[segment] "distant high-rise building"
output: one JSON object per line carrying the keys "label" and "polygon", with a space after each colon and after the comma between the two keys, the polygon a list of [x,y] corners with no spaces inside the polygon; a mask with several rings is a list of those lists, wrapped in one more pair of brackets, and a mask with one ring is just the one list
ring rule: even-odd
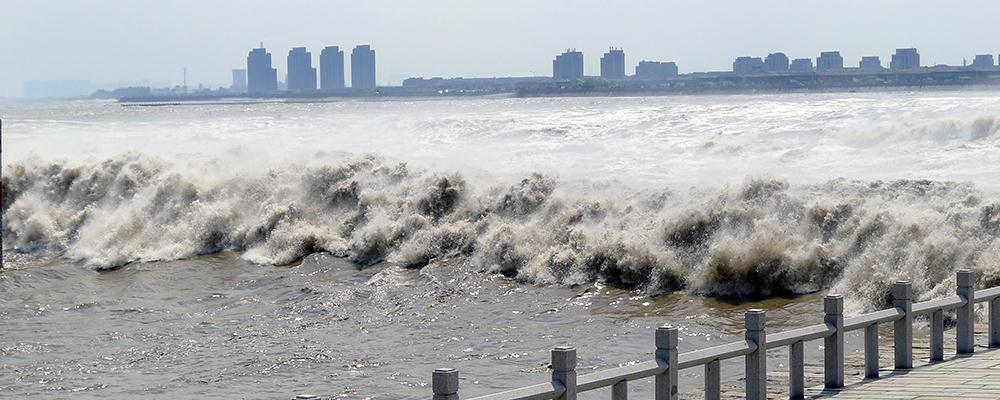
{"label": "distant high-rise building", "polygon": [[584,74],[583,63],[583,53],[578,51],[574,50],[569,50],[557,56],[553,62],[553,77],[556,79],[578,79],[583,78]]}
{"label": "distant high-rise building", "polygon": [[328,46],[321,51],[320,58],[320,86],[322,90],[327,91],[345,89],[344,60],[344,55],[338,46]]}
{"label": "distant high-rise building", "polygon": [[895,54],[892,55],[890,63],[890,69],[895,70],[904,70],[920,68],[920,56],[916,48],[899,48],[901,49],[896,49]]}
{"label": "distant high-rise building", "polygon": [[600,60],[601,77],[605,79],[614,80],[620,80],[625,79],[626,74],[625,69],[625,54],[622,49],[611,48],[608,52],[604,54]]}
{"label": "distant high-rise building", "polygon": [[879,56],[863,56],[859,63],[859,69],[869,71],[883,70]]}
{"label": "distant high-rise building", "polygon": [[789,68],[791,72],[804,73],[809,73],[814,72],[814,68],[813,64],[812,59],[806,58],[799,58],[792,61]]}
{"label": "distant high-rise building", "polygon": [[971,66],[978,68],[987,67],[991,67],[995,66],[993,54],[980,54],[976,55]]}
{"label": "distant high-rise building", "polygon": [[838,51],[829,51],[827,52],[821,52],[820,57],[817,58],[816,63],[816,72],[836,71],[844,69],[844,62],[843,58]]}
{"label": "distant high-rise building", "polygon": [[376,89],[376,74],[375,51],[370,48],[370,45],[358,45],[352,50],[351,57],[351,74],[352,78],[351,87],[357,89]]}
{"label": "distant high-rise building", "polygon": [[277,91],[277,71],[272,65],[271,54],[267,52],[265,48],[261,47],[250,50],[247,60],[248,93],[262,93]]}
{"label": "distant high-rise building", "polygon": [[739,57],[733,62],[733,72],[740,75],[759,73],[764,71],[764,61],[759,57],[754,57],[745,56]]}
{"label": "distant high-rise building", "polygon": [[305,47],[295,47],[289,51],[287,58],[287,65],[288,71],[287,80],[288,90],[298,92],[315,91],[317,87],[316,80],[316,69],[312,67],[311,58],[311,53],[307,51]]}
{"label": "distant high-rise building", "polygon": [[789,70],[789,58],[784,53],[778,52],[776,53],[772,53],[767,56],[764,61],[764,67],[765,71],[772,72],[784,72]]}
{"label": "distant high-rise building", "polygon": [[231,92],[241,93],[245,93],[247,90],[247,69],[232,69],[232,82],[230,88]]}
{"label": "distant high-rise building", "polygon": [[663,79],[678,76],[678,68],[675,62],[640,61],[635,68],[635,76],[639,79]]}

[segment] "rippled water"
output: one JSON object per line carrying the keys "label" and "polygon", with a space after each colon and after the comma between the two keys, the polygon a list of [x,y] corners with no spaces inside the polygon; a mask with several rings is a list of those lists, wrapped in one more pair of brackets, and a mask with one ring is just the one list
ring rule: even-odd
{"label": "rippled water", "polygon": [[[90,102],[3,106],[4,266],[0,274],[0,396],[39,395],[46,398],[196,398],[287,398],[304,391],[339,398],[426,398],[430,371],[443,365],[461,369],[463,397],[546,381],[548,349],[565,343],[577,346],[582,371],[650,359],[653,328],[667,322],[683,327],[682,350],[703,347],[742,335],[742,312],[755,306],[769,309],[769,329],[784,329],[820,321],[820,297],[829,289],[847,294],[852,312],[881,307],[890,281],[911,278],[922,299],[951,291],[953,269],[972,266],[983,284],[1000,284],[1000,92],[871,93],[625,98],[415,100],[137,106]],[[736,380],[742,367],[724,363],[724,376]],[[699,385],[698,371],[686,371],[685,386]],[[648,385],[632,385],[634,395],[648,394]]]}
{"label": "rippled water", "polygon": [[[361,269],[343,260],[325,255],[313,255],[294,267],[256,266],[230,253],[188,260],[130,265],[114,271],[100,272],[56,260],[8,257],[5,263],[18,266],[0,273],[0,305],[4,343],[0,351],[0,392],[12,396],[36,394],[46,398],[194,398],[212,395],[224,398],[288,398],[297,393],[312,393],[339,398],[427,398],[430,371],[443,365],[461,369],[463,394],[472,396],[546,381],[549,347],[570,342],[578,348],[581,371],[651,359],[653,328],[668,321],[683,328],[682,350],[700,348],[740,336],[743,310],[756,306],[768,307],[771,324],[775,329],[819,322],[819,295],[754,302],[729,302],[678,293],[653,299],[637,292],[592,285],[581,287],[536,287],[466,270],[449,262],[416,270],[383,265]],[[649,388],[633,385],[633,394],[649,393]],[[738,375],[739,365],[728,365],[728,376]],[[693,369],[685,383],[699,385]],[[784,361],[775,355],[775,366]]]}

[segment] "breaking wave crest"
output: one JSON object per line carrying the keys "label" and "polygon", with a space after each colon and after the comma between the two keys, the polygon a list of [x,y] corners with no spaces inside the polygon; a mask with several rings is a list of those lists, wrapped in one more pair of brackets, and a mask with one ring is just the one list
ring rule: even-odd
{"label": "breaking wave crest", "polygon": [[657,293],[680,290],[719,296],[750,296],[807,293],[831,287],[848,294],[856,309],[870,309],[887,305],[888,288],[896,279],[911,279],[916,293],[931,297],[953,288],[953,270],[972,267],[986,286],[1000,283],[1000,201],[966,184],[926,181],[861,182],[837,180],[815,185],[796,185],[766,177],[750,178],[742,185],[694,189],[682,193],[669,190],[633,190],[589,182],[561,182],[555,177],[535,173],[508,184],[476,185],[461,174],[416,170],[369,155],[330,165],[288,167],[261,173],[234,172],[221,178],[211,178],[198,168],[183,169],[165,160],[138,154],[126,154],[91,164],[27,161],[5,167],[3,178],[3,247],[17,251],[59,254],[104,269],[131,262],[176,259],[223,251],[240,251],[250,261],[265,264],[290,264],[313,252],[328,252],[364,266],[385,261],[417,269],[440,258],[464,257],[471,268],[534,283],[579,284],[600,280]]}

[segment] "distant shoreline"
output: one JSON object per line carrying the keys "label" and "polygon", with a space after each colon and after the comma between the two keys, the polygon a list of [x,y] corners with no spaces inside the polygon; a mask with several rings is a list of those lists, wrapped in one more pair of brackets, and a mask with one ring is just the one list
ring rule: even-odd
{"label": "distant shoreline", "polygon": [[984,70],[965,69],[944,71],[929,69],[916,71],[896,72],[884,71],[865,73],[787,74],[775,75],[770,74],[750,75],[721,74],[715,75],[693,75],[682,78],[659,81],[590,81],[558,82],[528,85],[518,88],[517,93],[518,97],[534,97],[588,95],[596,93],[607,95],[739,94],[776,93],[841,92],[849,91],[922,90],[944,87],[948,88],[986,86],[1000,86],[1000,69]]}
{"label": "distant shoreline", "polygon": [[503,97],[523,97],[659,96],[694,95],[864,92],[928,90],[965,88],[1000,88],[1000,69],[982,70],[963,69],[956,71],[883,72],[865,73],[779,75],[688,75],[664,80],[627,80],[617,81],[589,78],[566,81],[531,82],[514,85],[508,84],[491,86],[454,84],[443,84],[413,87],[401,86],[380,87],[372,91],[309,92],[305,93],[284,92],[252,95],[244,94],[120,97],[117,102],[133,104],[154,103],[183,103],[241,99],[240,104],[252,102],[283,101],[309,102],[345,99],[427,98],[450,98],[496,96]]}
{"label": "distant shoreline", "polygon": [[403,95],[397,94],[388,94],[365,96],[331,96],[309,97],[283,96],[256,97],[240,96],[196,96],[168,98],[121,99],[117,102],[126,107],[151,107],[205,104],[218,105],[240,105],[262,103],[316,103],[355,100],[382,101],[426,99],[495,98],[560,98],[583,97],[672,97],[746,95],[847,93],[862,93],[921,92],[963,91],[974,92],[979,91],[1000,90],[1000,84],[972,84],[966,85],[912,86],[893,86],[844,88],[748,90],[728,90],[684,92],[618,91],[597,91],[521,96],[513,91],[457,95],[453,94],[417,93]]}
{"label": "distant shoreline", "polygon": [[756,95],[797,94],[846,93],[881,93],[906,92],[978,91],[1000,90],[1000,83],[994,84],[943,85],[931,86],[881,86],[841,88],[779,89],[718,90],[661,92],[653,91],[620,91],[602,92],[596,91],[572,93],[568,92],[554,95],[515,95],[511,97],[524,98],[570,97],[659,97],[682,96],[699,96]]}

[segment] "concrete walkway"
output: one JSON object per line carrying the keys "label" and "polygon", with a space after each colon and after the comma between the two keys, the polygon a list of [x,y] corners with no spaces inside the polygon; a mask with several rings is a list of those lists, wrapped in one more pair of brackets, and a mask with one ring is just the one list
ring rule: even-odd
{"label": "concrete walkway", "polygon": [[[945,360],[937,363],[929,363],[929,343],[927,331],[918,331],[914,336],[914,369],[907,371],[893,371],[892,326],[883,327],[880,351],[880,378],[875,380],[863,380],[864,368],[863,351],[848,352],[845,358],[846,387],[838,390],[823,390],[823,359],[807,358],[805,368],[805,377],[807,386],[806,399],[844,399],[982,399],[1000,400],[1000,349],[986,348],[987,324],[976,324],[976,352],[970,356],[955,356],[954,329],[945,330]],[[768,374],[768,399],[788,399],[788,380],[787,369],[779,369]],[[744,384],[740,382],[723,382],[722,399],[744,399]],[[681,394],[681,399],[704,399],[702,388],[690,388]]]}
{"label": "concrete walkway", "polygon": [[817,388],[810,391],[806,397],[816,399],[992,399],[1000,399],[1000,349],[984,349],[980,347],[974,355],[950,358],[938,363],[921,365],[912,370],[898,372],[884,371],[882,379],[858,382],[836,391]]}

